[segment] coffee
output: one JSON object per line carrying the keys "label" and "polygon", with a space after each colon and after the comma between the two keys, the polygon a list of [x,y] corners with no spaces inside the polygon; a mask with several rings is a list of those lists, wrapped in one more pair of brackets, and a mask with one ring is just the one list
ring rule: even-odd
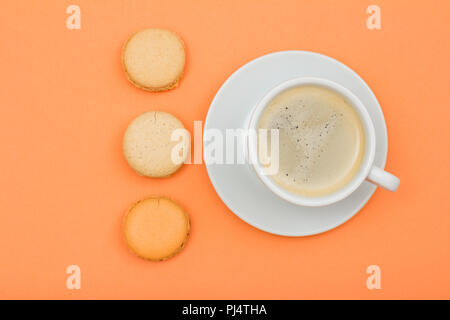
{"label": "coffee", "polygon": [[[270,176],[277,184],[288,191],[304,196],[323,196],[336,191],[345,186],[355,176],[363,159],[365,144],[365,138],[363,126],[357,113],[344,97],[332,90],[324,87],[312,85],[303,85],[286,90],[275,97],[264,110],[258,122],[258,129],[279,129],[279,168],[276,174]],[[271,148],[272,142],[268,133],[268,147]]]}

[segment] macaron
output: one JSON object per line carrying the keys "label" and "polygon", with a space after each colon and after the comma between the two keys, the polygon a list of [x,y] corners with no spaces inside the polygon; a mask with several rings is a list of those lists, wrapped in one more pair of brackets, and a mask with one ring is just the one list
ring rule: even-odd
{"label": "macaron", "polygon": [[184,44],[180,37],[172,31],[154,28],[139,31],[131,36],[124,45],[122,51],[122,63],[126,74],[129,81],[137,87],[149,91],[164,91],[177,87],[183,75],[186,57]]}
{"label": "macaron", "polygon": [[126,244],[136,255],[144,259],[154,261],[161,261],[166,260],[174,256],[184,247],[190,232],[190,221],[189,216],[179,204],[165,197],[155,196],[138,201],[129,209],[124,218],[123,223],[123,233]]}
{"label": "macaron", "polygon": [[139,174],[144,176],[157,178],[169,176],[178,170],[186,159],[188,155],[190,141],[189,134],[181,122],[174,116],[166,112],[158,111],[150,111],[140,115],[132,121],[126,130],[123,139],[123,154],[130,167]]}

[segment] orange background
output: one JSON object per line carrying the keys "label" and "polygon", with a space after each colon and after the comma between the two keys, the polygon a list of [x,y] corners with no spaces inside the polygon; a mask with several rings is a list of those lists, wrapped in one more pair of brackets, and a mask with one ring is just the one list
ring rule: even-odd
{"label": "orange background", "polygon": [[[450,49],[448,18],[450,1],[323,1],[234,1],[113,1],[109,0],[35,1],[3,0],[0,12],[1,47],[0,130],[1,157],[0,298],[56,298],[71,299],[92,298],[195,299],[199,298],[272,299],[332,298],[450,298],[449,118]],[[350,66],[365,79],[377,95],[386,118],[389,138],[387,169],[400,177],[403,183],[395,194],[379,189],[358,215],[335,230],[316,236],[301,238],[286,238],[265,233],[246,224],[229,211],[216,194],[208,178],[204,165],[187,165],[171,178],[156,180],[138,176],[127,165],[121,153],[121,138],[129,122],[140,113],[153,109],[168,111],[179,117],[192,133],[194,120],[204,120],[211,101],[224,80],[240,66],[261,55],[287,49],[310,50],[328,55]],[[183,205],[192,218],[192,235],[184,251],[173,259],[162,263],[147,262],[137,258],[128,251],[121,237],[121,218],[132,202],[151,194],[169,195]],[[180,88],[164,93],[150,93],[137,89],[127,82],[120,64],[121,45],[134,31],[149,27],[168,28],[180,34],[187,46],[187,64]],[[71,264],[80,265],[82,274],[82,290],[67,290],[66,285],[66,267]],[[81,6],[81,30],[67,30],[65,10],[70,3]],[[371,3],[381,6],[382,30],[367,30],[366,9]],[[366,268],[373,263],[381,267],[381,290],[368,290]]]}

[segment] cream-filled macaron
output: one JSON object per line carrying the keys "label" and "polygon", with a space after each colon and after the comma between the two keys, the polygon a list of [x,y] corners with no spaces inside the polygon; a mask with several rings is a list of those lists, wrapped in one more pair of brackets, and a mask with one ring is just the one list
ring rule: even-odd
{"label": "cream-filled macaron", "polygon": [[126,130],[123,139],[123,153],[129,165],[138,173],[144,176],[151,177],[165,177],[170,175],[179,169],[187,157],[190,143],[189,134],[180,121],[174,116],[168,113],[160,111],[151,111],[140,115],[132,121]]}
{"label": "cream-filled macaron", "polygon": [[180,205],[170,199],[163,197],[149,197],[134,204],[128,211],[123,220],[123,232],[125,240],[129,248],[138,256],[147,260],[158,261],[169,259],[179,252],[184,246],[189,236],[190,230],[190,220],[188,215]]}
{"label": "cream-filled macaron", "polygon": [[125,44],[122,50],[122,62],[128,79],[136,86],[142,89],[150,91],[162,91],[171,89],[177,86],[183,74],[185,63],[185,50],[183,42],[179,36],[167,29],[150,29],[142,30],[131,36]]}

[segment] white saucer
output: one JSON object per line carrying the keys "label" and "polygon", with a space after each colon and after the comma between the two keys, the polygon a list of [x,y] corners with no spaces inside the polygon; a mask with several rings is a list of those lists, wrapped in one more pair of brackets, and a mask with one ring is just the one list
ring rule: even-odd
{"label": "white saucer", "polygon": [[[376,133],[376,152],[374,164],[384,169],[387,155],[387,133],[384,117],[378,101],[369,87],[355,72],[343,64],[327,56],[305,51],[283,51],[262,56],[246,64],[230,76],[221,87],[212,102],[205,121],[205,131],[212,128],[220,129],[224,135],[226,129],[244,128],[250,110],[271,88],[286,80],[297,77],[318,77],[328,79],[340,84],[349,89],[363,102],[372,118]],[[213,186],[222,200],[232,212],[250,225],[270,233],[286,236],[305,236],[321,233],[337,227],[348,220],[360,210],[370,198],[377,187],[365,181],[349,198],[325,207],[303,207],[291,204],[278,197],[266,188],[249,165],[206,164],[206,168]]]}

